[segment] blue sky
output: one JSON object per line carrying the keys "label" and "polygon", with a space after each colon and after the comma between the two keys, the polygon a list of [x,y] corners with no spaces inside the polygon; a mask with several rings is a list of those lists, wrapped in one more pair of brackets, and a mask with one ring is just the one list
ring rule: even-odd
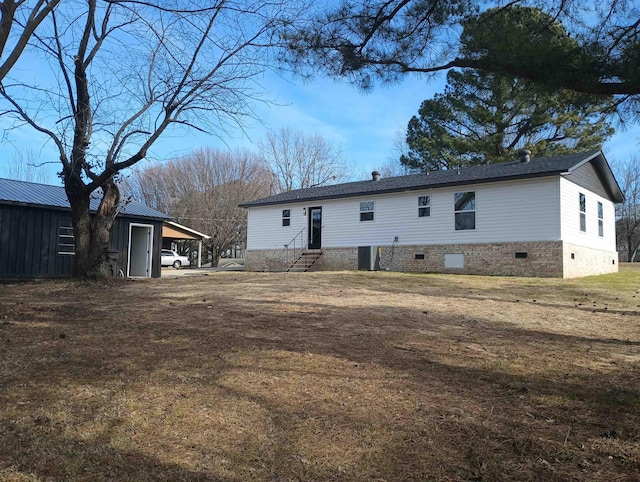
{"label": "blue sky", "polygon": [[[197,136],[198,142],[173,139],[161,143],[153,152],[156,157],[177,155],[205,145],[223,148],[227,145],[233,148],[242,147],[257,149],[256,143],[266,130],[287,127],[299,129],[310,134],[318,134],[341,148],[349,165],[353,167],[354,179],[362,179],[389,161],[394,154],[394,143],[399,133],[403,135],[409,119],[416,114],[422,101],[444,90],[447,78],[444,73],[434,79],[429,80],[415,76],[407,76],[401,83],[389,86],[377,86],[370,92],[365,93],[350,84],[326,78],[320,78],[308,83],[289,77],[279,77],[271,73],[264,78],[271,95],[279,105],[257,105],[257,112],[262,120],[262,124],[255,122],[242,133],[239,129],[234,136],[225,136],[225,143],[214,137]],[[616,126],[616,133],[603,147],[604,154],[612,164],[634,157],[640,148],[640,124],[630,124],[626,129]],[[181,149],[171,152],[164,148],[165,143]]]}
{"label": "blue sky", "polygon": [[353,169],[353,175],[357,179],[388,162],[393,154],[395,139],[403,133],[409,120],[417,111],[423,100],[444,89],[444,76],[428,83],[423,79],[408,76],[402,83],[391,86],[376,86],[371,92],[365,92],[348,83],[326,78],[320,78],[307,84],[297,79],[285,78],[269,75],[267,79],[278,105],[259,105],[258,112],[264,121],[264,125],[257,125],[248,132],[251,139],[233,140],[239,145],[251,148],[268,128],[277,129],[284,127],[299,129],[306,133],[320,135],[341,148],[347,162]]}
{"label": "blue sky", "polygon": [[[257,142],[269,128],[274,129],[285,127],[299,129],[309,134],[319,134],[332,143],[341,147],[355,179],[361,179],[390,160],[394,152],[394,142],[399,132],[403,132],[411,116],[416,114],[421,102],[444,89],[444,75],[429,81],[423,78],[407,77],[400,83],[392,86],[376,86],[372,92],[364,93],[352,85],[325,78],[320,78],[308,83],[270,73],[264,76],[265,87],[276,104],[256,104],[256,111],[262,122],[251,122],[245,127],[218,137],[194,133],[184,136],[165,136],[150,150],[149,159],[161,161],[185,154],[200,147],[257,149]],[[0,146],[3,161],[0,165],[0,177],[8,176],[7,162],[29,149],[42,161],[48,160],[53,162],[44,168],[48,174],[48,183],[58,183],[55,173],[58,169],[56,152],[48,141],[27,127],[3,136]],[[617,134],[603,146],[605,155],[612,164],[633,157],[640,147],[640,125],[635,124],[624,130],[617,128]]]}

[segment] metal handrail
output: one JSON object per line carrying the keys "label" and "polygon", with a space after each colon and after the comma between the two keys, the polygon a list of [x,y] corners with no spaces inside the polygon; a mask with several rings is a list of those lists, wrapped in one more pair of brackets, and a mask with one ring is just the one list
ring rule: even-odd
{"label": "metal handrail", "polygon": [[305,238],[302,234],[305,232],[306,228],[303,227],[292,239],[289,243],[284,244],[285,251],[286,255],[286,261],[287,265],[290,265],[289,258],[289,250],[291,245],[293,244],[293,261],[297,260],[296,255],[296,242],[297,238],[300,238],[299,242],[300,255],[307,246],[309,242],[304,242]]}

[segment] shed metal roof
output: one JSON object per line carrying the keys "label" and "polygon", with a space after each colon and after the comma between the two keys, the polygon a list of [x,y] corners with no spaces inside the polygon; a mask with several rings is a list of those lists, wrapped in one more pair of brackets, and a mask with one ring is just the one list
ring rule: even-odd
{"label": "shed metal roof", "polygon": [[622,202],[624,198],[607,162],[601,151],[589,152],[542,158],[535,158],[528,162],[519,161],[482,165],[395,177],[383,178],[377,181],[369,180],[295,190],[241,204],[240,207],[253,207],[298,202],[361,196],[372,194],[379,194],[433,188],[542,177],[554,175],[569,175],[576,169],[588,162],[593,162],[613,202]]}
{"label": "shed metal roof", "polygon": [[[20,204],[38,206],[52,208],[71,209],[63,187],[8,179],[4,179],[0,178],[0,203],[5,204]],[[166,220],[171,218],[165,214],[155,210],[135,201],[122,203],[120,214],[135,217]],[[100,200],[97,195],[92,197],[90,207],[91,211],[97,211]]]}

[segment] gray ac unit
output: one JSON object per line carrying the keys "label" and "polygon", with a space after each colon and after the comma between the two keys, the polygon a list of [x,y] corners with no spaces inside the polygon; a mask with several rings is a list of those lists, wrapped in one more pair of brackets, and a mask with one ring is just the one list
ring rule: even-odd
{"label": "gray ac unit", "polygon": [[380,261],[379,250],[377,246],[362,246],[358,248],[358,269],[361,270],[375,271],[380,269]]}

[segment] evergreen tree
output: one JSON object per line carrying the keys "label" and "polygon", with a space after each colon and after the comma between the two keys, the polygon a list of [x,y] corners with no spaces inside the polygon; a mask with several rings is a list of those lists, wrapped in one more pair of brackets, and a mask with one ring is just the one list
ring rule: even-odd
{"label": "evergreen tree", "polygon": [[412,169],[429,170],[445,169],[456,166],[498,162],[515,159],[518,151],[524,148],[531,150],[534,156],[545,156],[598,149],[613,132],[606,118],[613,108],[612,98],[595,97],[564,90],[551,92],[527,80],[472,70],[452,70],[448,74],[445,92],[423,102],[417,115],[409,121],[406,138],[410,151],[401,157],[401,163]]}
{"label": "evergreen tree", "polygon": [[[409,73],[428,75],[453,68],[466,68],[526,78],[554,90],[561,88],[589,94],[617,96],[618,112],[636,117],[640,111],[640,25],[637,2],[626,0],[610,0],[603,2],[586,2],[582,0],[547,0],[496,2],[477,0],[342,0],[327,5],[309,18],[304,29],[291,28],[287,37],[289,46],[284,58],[302,75],[313,76],[322,71],[336,77],[345,78],[367,89],[377,81],[396,82]],[[474,50],[466,51],[461,48],[463,28],[467,31],[471,22],[484,32],[482,36],[474,35],[477,41]],[[499,7],[487,12],[486,7],[491,5]]]}

